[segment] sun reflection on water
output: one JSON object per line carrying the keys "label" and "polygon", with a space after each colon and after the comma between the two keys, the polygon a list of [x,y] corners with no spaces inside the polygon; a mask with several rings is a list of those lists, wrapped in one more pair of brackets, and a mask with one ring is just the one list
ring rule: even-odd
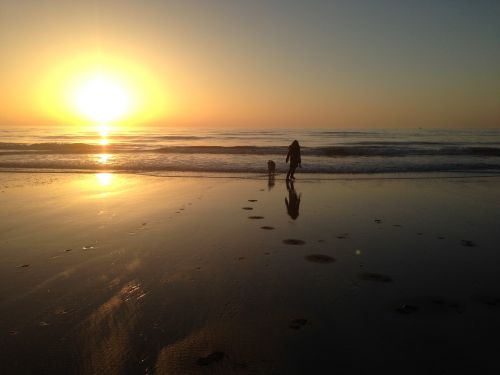
{"label": "sun reflection on water", "polygon": [[100,164],[105,165],[109,163],[109,158],[110,160],[111,156],[110,154],[98,154],[96,155],[97,159],[97,162]]}
{"label": "sun reflection on water", "polygon": [[102,124],[98,126],[97,127],[97,131],[100,137],[99,142],[100,145],[103,146],[109,145],[110,141],[109,143],[108,137],[111,130],[111,129],[110,125],[106,124]]}
{"label": "sun reflection on water", "polygon": [[110,130],[110,127],[108,125],[104,124],[98,127],[98,130],[101,137],[107,137],[108,134]]}

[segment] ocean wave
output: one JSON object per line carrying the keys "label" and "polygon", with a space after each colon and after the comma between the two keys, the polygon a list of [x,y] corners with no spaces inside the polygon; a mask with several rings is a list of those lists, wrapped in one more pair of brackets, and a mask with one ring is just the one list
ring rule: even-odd
{"label": "ocean wave", "polygon": [[[81,143],[36,143],[32,144],[10,143],[0,143],[0,155],[25,154],[85,154],[108,153],[142,152],[172,154],[194,154],[249,155],[286,155],[288,149],[287,146],[220,146],[214,145],[168,146],[155,148],[150,144],[146,145],[139,143],[100,145]],[[500,157],[500,146],[467,145],[433,142],[392,142],[370,143],[365,142],[340,145],[336,146],[302,147],[302,154],[306,156],[331,157],[371,157],[375,156],[388,157],[423,156],[479,156]]]}

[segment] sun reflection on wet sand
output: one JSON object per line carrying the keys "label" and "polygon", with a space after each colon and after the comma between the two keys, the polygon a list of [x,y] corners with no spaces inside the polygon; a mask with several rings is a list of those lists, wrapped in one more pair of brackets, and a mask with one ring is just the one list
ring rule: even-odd
{"label": "sun reflection on wet sand", "polygon": [[87,374],[106,373],[104,374],[118,374],[123,373],[123,369],[127,360],[128,349],[130,346],[132,333],[135,329],[138,317],[137,310],[137,305],[145,294],[140,283],[136,281],[131,281],[107,301],[97,308],[90,316],[87,320],[83,334],[84,349],[83,354],[85,359],[84,366],[82,373]]}
{"label": "sun reflection on wet sand", "polygon": [[100,186],[110,186],[112,183],[113,177],[112,173],[102,172],[104,173],[97,173],[96,176]]}

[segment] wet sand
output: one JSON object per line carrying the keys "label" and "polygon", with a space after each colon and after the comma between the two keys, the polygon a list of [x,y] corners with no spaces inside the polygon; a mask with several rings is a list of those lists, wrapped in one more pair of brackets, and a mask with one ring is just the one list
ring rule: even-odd
{"label": "wet sand", "polygon": [[[500,231],[500,177],[398,179],[391,176],[313,180],[305,176],[295,182],[292,195],[278,175],[271,190],[266,179],[234,178],[160,177],[119,174],[54,174],[0,173],[0,374],[210,374],[311,374],[336,373],[347,374],[392,373],[419,374],[500,374],[497,346],[500,323]],[[294,195],[301,198],[292,207],[284,201]]]}

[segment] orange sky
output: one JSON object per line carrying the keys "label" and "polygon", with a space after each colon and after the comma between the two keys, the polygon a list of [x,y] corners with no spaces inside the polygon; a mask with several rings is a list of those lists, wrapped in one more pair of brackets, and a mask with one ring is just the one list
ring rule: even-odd
{"label": "orange sky", "polygon": [[0,108],[0,126],[23,125],[63,125],[84,124],[92,121],[76,111],[71,101],[83,78],[97,71],[115,77],[134,99],[130,111],[114,121],[128,125],[266,127],[405,128],[416,127],[500,127],[500,32],[497,20],[500,6],[493,4],[479,8],[464,2],[451,4],[402,6],[390,1],[362,2],[355,4],[314,2],[276,1],[252,5],[248,2],[215,2],[111,1],[104,2],[20,1],[7,0],[0,3],[0,42],[2,46]]}

